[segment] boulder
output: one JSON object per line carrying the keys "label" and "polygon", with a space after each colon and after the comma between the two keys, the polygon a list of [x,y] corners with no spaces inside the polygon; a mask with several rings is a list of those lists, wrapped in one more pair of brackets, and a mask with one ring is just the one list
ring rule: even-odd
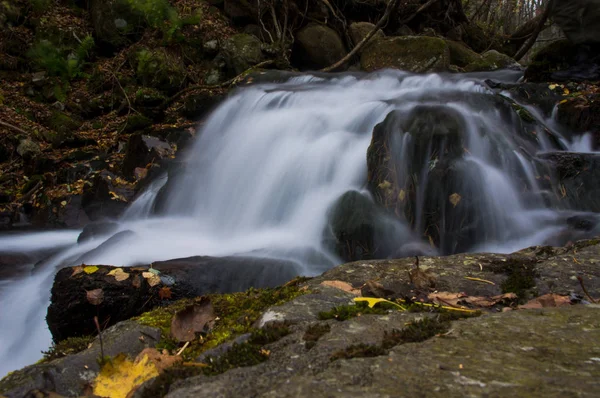
{"label": "boulder", "polygon": [[465,67],[478,61],[482,58],[481,56],[469,48],[462,42],[450,40],[446,40],[446,44],[448,45],[450,53],[450,64],[455,65],[459,67]]}
{"label": "boulder", "polygon": [[140,167],[146,167],[147,164],[152,163],[159,162],[164,159],[170,158],[175,153],[173,149],[168,143],[163,141],[158,138],[150,136],[138,134],[133,134],[129,139],[126,149],[122,169],[123,174],[127,177],[133,178],[135,168]]}
{"label": "boulder", "polygon": [[375,39],[363,52],[361,56],[361,66],[363,70],[369,72],[385,68],[393,68],[418,73],[446,71],[450,65],[450,51],[448,45],[443,39],[431,37],[419,36],[407,36],[403,37],[390,37]]}
{"label": "boulder", "polygon": [[[375,25],[371,23],[367,22],[355,22],[349,25],[349,34],[352,41],[355,46],[362,41],[375,27]],[[379,29],[372,38],[371,41],[377,38],[381,38],[386,35]]]}
{"label": "boulder", "polygon": [[466,72],[489,71],[508,68],[513,69],[521,69],[520,65],[513,59],[506,55],[499,52],[495,50],[489,50],[480,57],[469,64],[464,68]]}
{"label": "boulder", "polygon": [[102,49],[109,53],[125,47],[140,38],[143,30],[146,24],[144,16],[137,13],[130,7],[127,1],[121,0],[89,0],[89,10],[91,19],[94,29],[95,38]]}
{"label": "boulder", "polygon": [[550,16],[555,24],[560,26],[567,37],[573,44],[596,43],[600,43],[600,0],[573,0],[569,1],[554,1]]}
{"label": "boulder", "polygon": [[38,143],[32,140],[27,138],[20,141],[20,142],[17,148],[17,153],[24,159],[32,159],[40,155],[41,155],[41,149]]}
{"label": "boulder", "polygon": [[118,183],[117,176],[107,171],[102,171],[91,177],[91,185],[85,184],[81,200],[81,207],[92,221],[99,220],[103,218],[116,218],[124,211],[128,203],[134,197],[134,188],[130,186]]}
{"label": "boulder", "polygon": [[247,34],[237,34],[232,36],[223,43],[219,54],[214,61],[225,69],[229,75],[236,76],[256,65],[264,60],[264,55],[262,51],[262,42],[256,36]]}
{"label": "boulder", "polygon": [[164,49],[156,49],[142,48],[130,55],[129,61],[136,72],[136,77],[140,83],[146,86],[152,87],[168,93],[173,93],[179,91],[186,80],[186,69],[184,64],[180,57]]}
{"label": "boulder", "polygon": [[600,79],[600,44],[589,44],[575,45],[567,40],[561,40],[550,44],[542,48],[534,54],[528,67],[525,72],[525,80],[533,82],[564,81],[595,81]]}
{"label": "boulder", "polygon": [[320,69],[331,65],[343,58],[347,53],[346,48],[342,40],[336,31],[324,25],[313,24],[309,24],[297,33],[295,47],[293,51],[293,56],[294,62],[304,69]]}

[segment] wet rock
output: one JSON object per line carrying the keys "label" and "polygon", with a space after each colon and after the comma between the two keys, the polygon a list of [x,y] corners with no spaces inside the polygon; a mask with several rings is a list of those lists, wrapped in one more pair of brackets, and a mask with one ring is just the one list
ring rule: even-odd
{"label": "wet rock", "polygon": [[361,56],[361,66],[363,70],[369,72],[385,68],[394,68],[411,72],[421,73],[425,72],[442,71],[447,70],[450,64],[450,54],[449,47],[443,39],[421,36],[417,37],[413,36],[407,36],[403,37],[389,37],[377,39],[365,49]]}
{"label": "wet rock", "polygon": [[329,66],[338,61],[346,55],[346,50],[345,46],[337,32],[326,26],[314,24],[310,24],[297,33],[295,47],[293,51],[293,59],[296,64],[305,69],[320,69]]}
{"label": "wet rock", "polygon": [[203,91],[196,94],[192,94],[185,99],[183,108],[181,112],[183,116],[189,119],[196,120],[201,119],[207,115],[224,99],[223,95],[205,91]]}
{"label": "wet rock", "polygon": [[[0,390],[7,398],[22,398],[30,391],[35,389],[49,391],[66,396],[84,396],[100,369],[97,359],[101,356],[100,341],[96,337],[89,348],[76,354],[71,355],[45,363],[33,365],[12,373],[0,381]],[[104,356],[114,357],[122,353],[134,358],[144,349],[155,347],[161,339],[161,333],[159,329],[140,325],[131,321],[125,321],[103,331],[103,340]],[[97,334],[94,330],[91,334]]]}
{"label": "wet rock", "polygon": [[579,133],[590,133],[591,135],[593,149],[596,150],[600,149],[600,94],[591,94],[586,98],[578,97],[569,99],[565,102],[561,101],[558,105],[557,120],[572,131]]}
{"label": "wet rock", "polygon": [[118,229],[119,224],[114,222],[99,222],[97,223],[92,223],[85,226],[83,230],[78,237],[77,242],[79,243],[83,243],[89,240],[98,238],[103,237],[112,233]]}
{"label": "wet rock", "polygon": [[238,34],[231,37],[224,42],[221,50],[215,61],[217,63],[222,63],[227,71],[228,75],[236,76],[247,70],[265,59],[262,50],[262,43],[256,36],[247,34]]}
{"label": "wet rock", "polygon": [[515,60],[506,55],[499,52],[495,50],[490,50],[486,52],[478,59],[469,64],[464,68],[466,72],[487,71],[491,71],[495,70],[508,68],[513,69],[520,69],[521,67]]}
{"label": "wet rock", "polygon": [[557,176],[558,180],[553,188],[560,203],[566,208],[588,211],[600,212],[600,188],[597,183],[600,178],[600,155],[592,153],[554,152],[539,154],[539,157],[545,161],[551,172]]}
{"label": "wet rock", "polygon": [[136,167],[144,167],[151,163],[160,162],[162,159],[169,158],[174,155],[174,151],[169,144],[155,137],[137,134],[131,136],[128,142],[123,163],[123,174],[128,177],[132,178]]}
{"label": "wet rock", "polygon": [[115,183],[117,176],[107,171],[102,171],[94,176],[91,180],[91,185],[86,185],[84,188],[81,201],[81,206],[89,218],[94,221],[104,218],[116,218],[124,211],[127,206],[128,201],[132,199],[134,195],[133,188],[128,186],[121,186]]}

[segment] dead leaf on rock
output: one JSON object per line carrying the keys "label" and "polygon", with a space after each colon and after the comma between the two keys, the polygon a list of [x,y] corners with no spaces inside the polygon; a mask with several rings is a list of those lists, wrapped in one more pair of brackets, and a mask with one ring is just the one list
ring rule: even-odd
{"label": "dead leaf on rock", "polygon": [[91,304],[96,306],[101,304],[103,302],[104,298],[104,293],[102,289],[95,289],[86,292],[87,301]]}
{"label": "dead leaf on rock", "polygon": [[162,353],[157,350],[153,348],[146,348],[140,352],[137,357],[136,362],[143,360],[144,356],[147,356],[150,361],[154,364],[158,372],[161,373],[166,369],[171,367],[178,363],[182,362],[182,357],[174,355],[169,355],[166,350]]}
{"label": "dead leaf on rock", "polygon": [[147,281],[150,286],[153,287],[159,284],[161,281],[160,277],[156,274],[151,272],[143,272],[142,275]]}
{"label": "dead leaf on rock", "polygon": [[571,306],[571,301],[569,296],[563,296],[556,294],[551,293],[536,298],[530,301],[523,305],[519,306],[520,309],[534,309],[539,308],[558,307]]}
{"label": "dead leaf on rock", "polygon": [[168,287],[164,287],[160,289],[158,293],[160,298],[160,299],[164,300],[165,299],[171,299],[172,295],[172,292],[170,288]]}
{"label": "dead leaf on rock", "polygon": [[171,335],[180,342],[194,341],[196,333],[205,332],[211,329],[216,318],[213,307],[209,298],[203,297],[200,302],[190,306],[176,313],[172,319],[171,328]]}
{"label": "dead leaf on rock", "polygon": [[92,274],[99,270],[100,269],[96,266],[87,266],[83,268],[83,271],[87,274]]}
{"label": "dead leaf on rock", "polygon": [[321,282],[321,285],[335,288],[355,295],[361,295],[361,293],[360,289],[356,289],[350,284],[349,283],[337,280],[327,280],[329,281],[325,281]]}
{"label": "dead leaf on rock", "polygon": [[160,375],[155,364],[149,359],[148,355],[144,355],[141,359],[132,362],[123,354],[119,354],[114,358],[103,366],[100,372],[94,381],[93,393],[97,396],[111,398],[125,398],[134,390],[144,382]]}
{"label": "dead leaf on rock", "polygon": [[137,276],[134,276],[132,282],[132,286],[136,288],[140,288],[141,286],[141,277],[140,279],[139,275],[135,275]]}
{"label": "dead leaf on rock", "polygon": [[477,296],[469,296],[464,293],[440,292],[428,294],[429,300],[440,305],[449,305],[458,307],[468,305],[476,307],[486,308],[491,307],[500,303],[504,303],[508,304],[517,300],[519,298],[513,293],[508,293],[491,297]]}
{"label": "dead leaf on rock", "polygon": [[462,198],[458,193],[454,193],[449,196],[449,200],[451,204],[455,207],[458,205]]}
{"label": "dead leaf on rock", "polygon": [[124,272],[122,268],[116,268],[108,273],[108,275],[112,276],[116,277],[115,278],[118,282],[123,281],[128,279],[130,275],[129,273]]}
{"label": "dead leaf on rock", "polygon": [[84,272],[83,266],[74,266],[73,268],[72,266],[73,272],[71,276],[72,277],[79,274]]}
{"label": "dead leaf on rock", "polygon": [[412,284],[418,289],[424,290],[434,288],[436,284],[437,278],[435,274],[430,271],[419,268],[414,269],[409,271],[409,278]]}

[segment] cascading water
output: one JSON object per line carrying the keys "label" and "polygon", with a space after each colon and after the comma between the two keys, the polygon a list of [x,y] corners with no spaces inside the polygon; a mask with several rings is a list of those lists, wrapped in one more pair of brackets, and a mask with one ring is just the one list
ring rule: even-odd
{"label": "cascading water", "polygon": [[[58,268],[78,261],[124,266],[198,255],[214,256],[247,255],[292,260],[297,274],[314,275],[340,262],[324,238],[332,205],[347,191],[361,191],[367,195],[367,154],[374,130],[390,136],[389,156],[384,161],[400,191],[376,185],[377,199],[396,212],[397,219],[391,217],[386,221],[396,226],[387,238],[400,250],[433,239],[442,253],[470,250],[509,251],[541,242],[562,228],[557,223],[560,214],[540,197],[534,158],[535,152],[552,148],[552,141],[520,136],[523,130],[518,117],[482,83],[484,77],[424,75],[418,76],[388,71],[370,75],[296,76],[278,84],[271,83],[252,86],[238,92],[218,108],[205,124],[180,173],[153,183],[125,213],[114,232],[130,231],[98,249],[110,235],[75,244],[78,232],[51,232],[25,236],[10,235],[0,238],[0,253],[31,251],[62,245],[67,247],[36,265],[30,276],[0,284],[0,375],[40,359],[40,351],[49,348],[50,338],[44,320],[52,278]],[[564,149],[591,151],[584,140],[572,143],[564,139]],[[447,197],[456,192],[452,202]]]}

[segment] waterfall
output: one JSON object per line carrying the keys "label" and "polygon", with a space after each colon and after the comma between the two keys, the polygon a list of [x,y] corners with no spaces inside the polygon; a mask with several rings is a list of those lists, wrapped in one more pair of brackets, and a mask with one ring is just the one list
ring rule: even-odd
{"label": "waterfall", "polygon": [[[553,147],[552,140],[522,137],[523,128],[517,115],[483,83],[489,75],[412,75],[396,71],[385,71],[368,75],[294,75],[284,82],[252,85],[231,95],[208,119],[185,158],[185,168],[151,184],[120,218],[116,231],[77,245],[77,231],[0,236],[0,253],[65,247],[34,266],[29,277],[1,282],[0,291],[0,374],[36,361],[51,342],[44,320],[52,278],[57,269],[85,256],[87,263],[127,266],[199,255],[207,256],[248,255],[292,260],[299,275],[315,275],[341,262],[323,238],[332,205],[347,191],[367,192],[367,153],[375,128],[393,127],[390,167],[395,172],[397,184],[415,192],[412,198],[397,202],[397,217],[385,221],[396,225],[390,239],[402,247],[425,242],[432,233],[431,211],[438,213],[438,253],[462,251],[510,251],[542,242],[558,231],[558,213],[539,197],[534,157],[537,151],[556,149],[592,151],[588,137],[572,141],[562,138],[563,148]],[[90,252],[120,230],[130,232],[107,249]],[[440,196],[460,191],[463,210]],[[443,181],[436,171],[451,170],[452,178]],[[540,123],[550,124],[541,113],[534,114]]]}

